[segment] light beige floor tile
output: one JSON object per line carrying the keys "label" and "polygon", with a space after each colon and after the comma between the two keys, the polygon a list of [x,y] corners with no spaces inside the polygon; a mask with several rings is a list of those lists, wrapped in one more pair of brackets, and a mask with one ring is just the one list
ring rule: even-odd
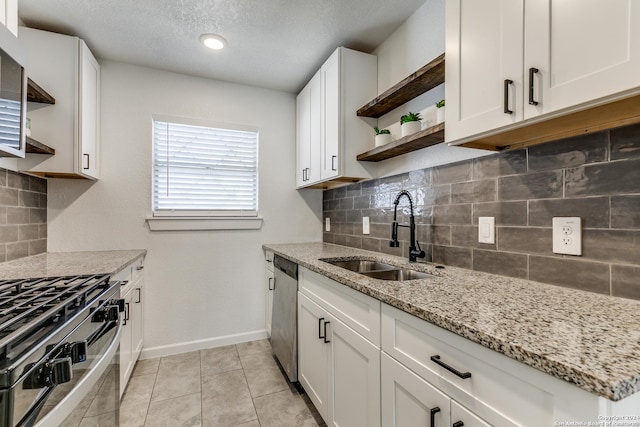
{"label": "light beige floor tile", "polygon": [[315,421],[311,413],[299,395],[288,390],[255,398],[254,403],[261,427],[315,427],[318,425]]}
{"label": "light beige floor tile", "polygon": [[106,412],[108,413],[103,413],[99,415],[93,416],[88,416],[82,419],[78,427],[85,427],[106,426],[110,426],[114,424],[115,412]]}
{"label": "light beige floor tile", "polygon": [[208,427],[229,427],[257,419],[252,400],[246,380],[242,370],[233,371],[202,376],[202,404],[203,426]]}
{"label": "light beige floor tile", "polygon": [[271,352],[271,347],[270,343],[268,339],[263,339],[265,340],[260,340],[242,343],[235,345],[237,346],[238,354],[241,356],[258,352]]}
{"label": "light beige floor tile", "polygon": [[160,358],[149,359],[141,360],[137,361],[137,362],[132,373],[132,377],[135,376],[153,374],[157,373],[160,361]]}
{"label": "light beige floor tile", "polygon": [[205,375],[231,371],[242,368],[236,347],[234,344],[229,346],[219,347],[200,351],[201,363],[201,375]]}
{"label": "light beige floor tile", "polygon": [[201,427],[201,395],[199,393],[189,395],[167,400],[151,403],[147,417],[145,426],[150,427]]}
{"label": "light beige floor tile", "polygon": [[144,425],[156,378],[156,374],[149,374],[131,378],[124,395],[120,407],[120,427],[136,427]]}
{"label": "light beige floor tile", "polygon": [[200,392],[200,353],[197,351],[172,356],[162,357],[160,361],[158,372],[151,400],[156,401],[168,399]]}
{"label": "light beige floor tile", "polygon": [[186,370],[200,369],[200,351],[194,351],[170,356],[162,357],[159,364],[158,373],[160,374],[165,371],[172,370],[188,369]]}
{"label": "light beige floor tile", "polygon": [[257,421],[259,420],[255,420],[247,423],[239,424],[231,427],[261,427],[259,422]]}
{"label": "light beige floor tile", "polygon": [[288,390],[288,384],[272,356],[270,352],[260,352],[240,356],[242,364],[252,397],[260,396],[284,390]]}

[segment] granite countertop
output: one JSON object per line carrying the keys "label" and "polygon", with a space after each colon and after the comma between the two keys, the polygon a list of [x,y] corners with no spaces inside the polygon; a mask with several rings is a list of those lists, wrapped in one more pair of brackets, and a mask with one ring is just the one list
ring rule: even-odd
{"label": "granite countertop", "polygon": [[[300,265],[434,324],[553,376],[572,383],[585,390],[614,401],[620,400],[640,390],[640,302],[530,281],[489,274],[447,266],[443,270],[430,263],[411,263],[405,258],[325,243],[303,244],[268,244],[263,247]],[[350,258],[355,257],[373,259],[429,273],[438,277],[404,282],[376,280],[321,261],[325,258]]]}
{"label": "granite countertop", "polygon": [[120,271],[137,259],[147,254],[145,250],[114,250],[109,251],[65,252],[49,252],[2,263],[0,263],[0,280],[20,279],[97,274],[114,274]]}

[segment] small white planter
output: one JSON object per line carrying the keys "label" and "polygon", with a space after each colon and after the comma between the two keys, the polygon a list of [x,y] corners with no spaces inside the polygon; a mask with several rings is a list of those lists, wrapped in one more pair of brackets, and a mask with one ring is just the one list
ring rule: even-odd
{"label": "small white planter", "polygon": [[447,107],[439,107],[441,108],[437,108],[437,122],[438,124],[444,122],[445,120],[445,108]]}
{"label": "small white planter", "polygon": [[375,135],[375,147],[377,147],[390,143],[392,140],[392,135],[390,134],[377,134],[379,135]]}
{"label": "small white planter", "polygon": [[401,125],[401,131],[402,137],[413,134],[420,131],[422,127],[421,122],[419,121],[414,121],[410,122],[407,122]]}

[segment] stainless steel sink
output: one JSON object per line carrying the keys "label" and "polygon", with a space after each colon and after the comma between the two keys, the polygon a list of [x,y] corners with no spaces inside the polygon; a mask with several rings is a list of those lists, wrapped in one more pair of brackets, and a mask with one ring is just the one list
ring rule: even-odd
{"label": "stainless steel sink", "polygon": [[322,261],[375,279],[384,280],[401,281],[423,279],[433,277],[432,275],[409,269],[401,268],[381,262],[361,259],[346,260],[324,259]]}
{"label": "stainless steel sink", "polygon": [[376,261],[355,259],[356,260],[322,260],[333,265],[355,272],[361,273],[374,271],[387,270],[391,270],[397,268],[393,266],[385,263]]}
{"label": "stainless steel sink", "polygon": [[401,281],[423,279],[434,277],[429,274],[407,269],[395,269],[393,270],[379,271],[375,271],[360,273],[368,277],[381,280]]}

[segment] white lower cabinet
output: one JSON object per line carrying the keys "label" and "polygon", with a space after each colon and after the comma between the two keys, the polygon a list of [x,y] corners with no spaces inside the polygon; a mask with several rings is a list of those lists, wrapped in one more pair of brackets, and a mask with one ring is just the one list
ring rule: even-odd
{"label": "white lower cabinet", "polygon": [[[299,358],[298,373],[301,384],[325,421],[331,426],[368,427],[380,426],[380,349],[371,342],[348,326],[353,320],[340,315],[336,308],[344,305],[335,294],[324,306],[317,296],[298,292],[298,352]],[[310,280],[321,277],[300,268],[299,281],[308,285]],[[360,297],[369,298],[374,305],[380,303],[360,293]],[[359,294],[354,290],[344,289]],[[319,282],[315,286],[323,286]],[[303,284],[300,289],[306,289]]]}
{"label": "white lower cabinet", "polygon": [[265,255],[265,277],[264,281],[266,292],[265,322],[266,331],[269,337],[271,336],[271,331],[272,311],[273,301],[274,279],[275,281],[273,262],[273,252],[267,251]]}
{"label": "white lower cabinet", "polygon": [[451,422],[453,427],[490,427],[490,424],[488,424],[466,409],[454,401],[451,401]]}

